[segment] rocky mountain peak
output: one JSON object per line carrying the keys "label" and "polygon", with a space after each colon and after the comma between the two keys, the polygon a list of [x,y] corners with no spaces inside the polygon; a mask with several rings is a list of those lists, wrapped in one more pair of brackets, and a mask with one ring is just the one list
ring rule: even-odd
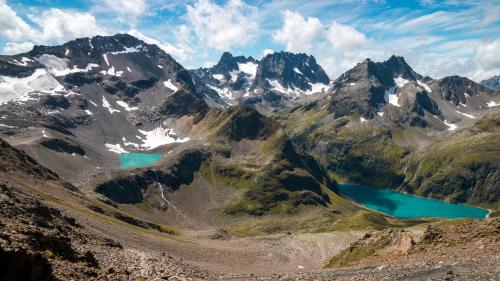
{"label": "rocky mountain peak", "polygon": [[500,90],[500,75],[496,75],[488,79],[483,80],[479,83],[482,85],[494,90]]}
{"label": "rocky mountain peak", "polygon": [[234,56],[229,52],[224,52],[221,57],[217,64],[212,67],[212,72],[217,73],[223,74],[228,73],[235,70],[241,70],[239,64],[253,63],[255,64],[259,62],[252,57],[250,55],[249,57],[241,56]]}
{"label": "rocky mountain peak", "polygon": [[252,140],[261,139],[265,139],[276,133],[280,127],[278,123],[272,119],[261,114],[254,108],[247,105],[240,105],[229,109],[228,109],[223,118],[225,121],[218,131],[218,135],[227,137],[233,140],[239,141],[242,139],[248,139]]}
{"label": "rocky mountain peak", "polygon": [[313,56],[304,54],[296,54],[282,51],[269,54],[262,59],[257,69],[256,78],[254,82],[254,88],[276,81],[284,88],[299,89],[305,91],[312,89],[312,84],[317,84],[319,83],[328,85],[330,80],[325,72],[317,62]]}

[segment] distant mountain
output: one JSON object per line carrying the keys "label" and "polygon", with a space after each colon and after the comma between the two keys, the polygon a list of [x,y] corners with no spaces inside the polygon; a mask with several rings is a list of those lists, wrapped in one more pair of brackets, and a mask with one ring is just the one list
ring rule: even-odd
{"label": "distant mountain", "polygon": [[454,123],[461,120],[473,119],[486,113],[485,109],[494,106],[498,95],[494,91],[463,77],[452,76],[437,80],[428,77],[424,77],[413,70],[402,57],[392,56],[389,60],[382,62],[373,62],[369,58],[343,74],[333,82],[330,92],[329,112],[333,113],[335,117],[347,116],[356,113],[366,119],[381,119],[410,125],[431,126],[443,129],[455,129]]}
{"label": "distant mountain", "polygon": [[229,104],[245,103],[272,108],[288,107],[290,100],[307,99],[313,96],[325,94],[330,81],[324,70],[316,62],[313,56],[308,56],[304,54],[295,54],[287,52],[280,52],[267,55],[260,62],[251,57],[235,56],[225,52],[217,64],[210,68],[202,68],[192,71],[195,75],[195,84],[200,85],[204,84],[217,92]]}
{"label": "distant mountain", "polygon": [[249,96],[249,92],[256,75],[258,61],[251,57],[238,56],[234,57],[230,52],[224,52],[217,64],[209,68],[202,68],[192,71],[195,83],[199,87],[207,86],[218,93],[221,98],[226,102],[230,104],[235,104],[242,99]]}
{"label": "distant mountain", "polygon": [[481,84],[492,89],[496,90],[500,90],[500,75],[497,75],[485,80],[483,80],[479,83]]}

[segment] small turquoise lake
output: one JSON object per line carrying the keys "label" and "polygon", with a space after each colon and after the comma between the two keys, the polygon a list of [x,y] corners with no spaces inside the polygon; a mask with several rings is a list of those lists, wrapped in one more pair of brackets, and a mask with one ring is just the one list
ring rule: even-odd
{"label": "small turquoise lake", "polygon": [[370,187],[361,185],[345,184],[339,184],[338,187],[341,195],[347,197],[371,210],[378,211],[397,218],[418,218],[423,217],[446,218],[483,218],[488,214],[488,210],[471,206],[449,203],[441,201],[414,196],[387,189]]}
{"label": "small turquoise lake", "polygon": [[163,154],[161,153],[146,153],[132,152],[130,153],[121,153],[120,156],[120,168],[124,169],[128,168],[132,168],[143,167],[152,165],[162,158]]}

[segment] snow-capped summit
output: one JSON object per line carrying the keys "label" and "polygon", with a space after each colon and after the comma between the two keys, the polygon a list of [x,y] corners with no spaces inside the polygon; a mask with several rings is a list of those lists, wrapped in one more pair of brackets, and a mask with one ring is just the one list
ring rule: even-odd
{"label": "snow-capped summit", "polygon": [[257,69],[258,61],[251,57],[235,56],[228,52],[224,52],[221,57],[218,63],[209,68],[201,68],[191,71],[194,77],[195,85],[200,89],[206,85],[210,89],[217,92],[220,97],[229,104],[234,104],[244,97],[249,95],[250,87],[255,77]]}
{"label": "snow-capped summit", "polygon": [[195,84],[199,87],[205,85],[217,92],[228,104],[235,104],[239,103],[256,104],[274,107],[287,105],[287,101],[325,94],[330,81],[323,69],[317,64],[314,57],[303,54],[295,54],[287,52],[280,52],[266,55],[262,60],[258,61],[251,57],[235,56],[225,51],[217,64],[209,68],[202,68],[192,71],[195,75]]}
{"label": "snow-capped summit", "polygon": [[271,89],[276,91],[299,95],[303,93],[310,93],[320,87],[318,85],[328,86],[330,80],[323,69],[316,62],[315,57],[304,54],[296,54],[288,52],[277,52],[266,56],[261,60],[257,69],[257,73],[256,78],[252,87],[257,90],[267,90]]}

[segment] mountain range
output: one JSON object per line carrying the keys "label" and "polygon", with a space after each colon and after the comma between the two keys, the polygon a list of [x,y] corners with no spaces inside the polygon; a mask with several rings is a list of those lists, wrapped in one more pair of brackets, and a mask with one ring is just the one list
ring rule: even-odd
{"label": "mountain range", "polygon": [[[168,259],[169,267],[183,269],[182,275],[205,279],[215,278],[214,272],[205,272],[207,253],[188,244],[195,241],[218,255],[209,267],[227,273],[236,261],[219,260],[232,254],[225,239],[352,230],[380,229],[436,223],[435,219],[398,219],[366,209],[339,193],[338,183],[352,183],[383,187],[419,196],[489,208],[494,214],[500,206],[500,94],[497,77],[477,83],[465,77],[453,76],[436,79],[418,74],[402,57],[392,56],[382,63],[366,59],[332,81],[312,55],[276,52],[259,59],[223,53],[218,63],[211,67],[188,70],[158,47],[126,34],[77,39],[58,46],[36,46],[27,53],[0,56],[0,129],[2,162],[0,187],[8,191],[7,202],[28,202],[12,204],[22,213],[42,205],[40,215],[50,213],[49,226],[37,225],[37,235],[29,234],[31,249],[10,251],[2,246],[0,259],[10,258],[14,252],[43,280],[57,276],[64,279],[72,276],[60,268],[68,267],[80,277],[83,271],[74,262],[85,264],[91,277],[118,279],[131,275],[138,278],[143,276],[106,255],[106,251],[116,252],[122,244],[151,249],[151,254],[142,257],[156,260],[148,265],[149,277],[163,274],[152,268],[164,255],[152,253],[156,246],[190,260]],[[293,259],[274,258],[258,260],[251,251],[236,258],[248,272],[282,263],[286,270],[307,259],[299,254]],[[126,156],[145,152],[163,156],[153,165],[125,169],[119,165]],[[23,277],[23,271],[11,266],[12,281]],[[130,263],[135,251],[128,250],[123,259]],[[97,263],[114,269],[106,272],[95,269]],[[26,219],[9,213],[9,222]],[[26,232],[29,226],[20,222],[17,231]],[[256,240],[245,240],[249,248],[256,247]],[[268,246],[284,255],[279,244]],[[145,237],[153,239],[150,245],[140,244]],[[65,245],[41,241],[66,240]],[[66,213],[76,217],[79,224],[65,217]],[[166,236],[168,241],[155,241],[155,236]],[[39,270],[51,262],[51,272]],[[80,248],[95,254],[77,253]],[[187,240],[176,245],[171,239]],[[57,225],[66,225],[71,222],[64,231]],[[10,237],[15,233],[2,229]],[[63,214],[50,208],[64,209]]]}

